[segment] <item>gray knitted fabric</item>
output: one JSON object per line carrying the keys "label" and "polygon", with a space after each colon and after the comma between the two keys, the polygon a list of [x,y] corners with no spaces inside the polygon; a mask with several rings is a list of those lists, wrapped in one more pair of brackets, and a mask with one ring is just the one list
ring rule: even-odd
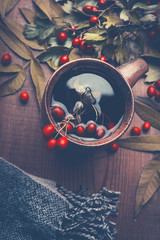
{"label": "gray knitted fabric", "polygon": [[34,178],[24,173],[24,172],[0,158],[0,240],[74,240],[83,240],[87,239],[92,240],[110,240],[114,239],[115,232],[115,224],[109,220],[109,216],[116,216],[118,205],[118,199],[119,193],[112,192],[104,188],[98,193],[85,197],[81,195],[77,195],[68,191],[61,187],[53,188],[47,183],[41,184]]}

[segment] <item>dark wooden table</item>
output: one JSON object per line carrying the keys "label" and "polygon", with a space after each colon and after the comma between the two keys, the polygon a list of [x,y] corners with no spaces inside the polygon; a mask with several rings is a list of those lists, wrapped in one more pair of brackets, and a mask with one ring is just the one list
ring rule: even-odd
{"label": "dark wooden table", "polygon": [[[14,164],[29,173],[45,178],[51,179],[70,190],[77,191],[80,185],[89,189],[89,193],[98,192],[103,186],[107,186],[107,188],[121,192],[119,210],[119,214],[117,220],[118,233],[117,240],[160,240],[160,203],[159,205],[160,191],[157,192],[138,217],[135,222],[133,218],[135,197],[135,191],[139,177],[144,166],[148,163],[152,156],[152,154],[121,149],[115,154],[108,153],[107,148],[99,149],[94,149],[80,154],[76,154],[71,151],[67,154],[60,154],[54,151],[47,151],[44,139],[41,132],[39,107],[36,99],[34,86],[31,80],[30,74],[28,69],[26,78],[23,86],[21,90],[15,94],[10,96],[4,97],[0,99],[0,155],[8,161]],[[21,0],[14,10],[7,16],[23,24],[25,22],[19,12],[19,8],[24,7],[33,8],[31,1]],[[0,42],[0,58],[5,53],[9,53],[12,57],[12,63],[26,64],[5,46],[3,42]],[[146,90],[147,86],[144,83],[144,79],[140,79],[134,87],[133,91],[135,95],[146,96]],[[141,126],[143,121],[135,114],[131,125],[123,137],[130,136],[130,130],[134,125]],[[19,99],[19,95],[21,91],[27,91],[30,97],[29,101],[26,105],[22,105]],[[53,72],[46,66],[42,65],[45,72],[46,82]],[[158,134],[158,132],[152,127],[149,134]],[[4,80],[1,77],[0,81]]]}

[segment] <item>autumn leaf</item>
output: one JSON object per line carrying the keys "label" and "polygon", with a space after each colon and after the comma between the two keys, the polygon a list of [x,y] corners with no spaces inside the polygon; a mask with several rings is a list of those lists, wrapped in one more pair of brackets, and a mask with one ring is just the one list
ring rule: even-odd
{"label": "autumn leaf", "polygon": [[26,76],[26,73],[22,67],[20,71],[19,72],[19,67],[17,68],[18,72],[17,74],[1,84],[0,87],[0,97],[1,97],[12,94],[16,93],[22,86]]}
{"label": "autumn leaf", "polygon": [[63,23],[65,15],[64,10],[63,12],[62,7],[53,0],[50,0],[51,15],[52,15],[54,21],[58,24]]}
{"label": "autumn leaf", "polygon": [[52,17],[50,13],[50,9],[48,0],[33,0],[33,2],[34,2],[36,6],[38,6],[43,13],[48,17],[50,21],[52,21]]}
{"label": "autumn leaf", "polygon": [[160,155],[158,155],[149,162],[150,163],[146,165],[143,170],[139,181],[138,184],[136,191],[135,212],[135,218],[138,215],[146,203],[151,199],[153,195],[159,187],[160,185]]}
{"label": "autumn leaf", "polygon": [[41,108],[41,103],[46,84],[44,73],[42,68],[40,64],[37,59],[32,59],[31,62],[30,69],[33,82],[36,89],[36,94],[39,105]]}
{"label": "autumn leaf", "polygon": [[34,21],[36,16],[34,12],[30,9],[26,8],[21,8],[20,11],[21,13],[27,21],[28,22],[31,24],[34,24]]}
{"label": "autumn leaf", "polygon": [[137,96],[135,96],[135,100],[136,100],[148,106],[149,106],[154,109],[160,112],[160,104],[157,102],[152,98]]}
{"label": "autumn leaf", "polygon": [[0,37],[9,48],[21,57],[27,60],[30,60],[33,56],[31,50],[20,41],[8,28],[1,24],[0,25]]}
{"label": "autumn leaf", "polygon": [[107,13],[103,14],[103,17],[107,19],[107,22],[105,22],[105,27],[108,28],[112,26],[122,25],[120,24],[122,24],[121,20],[117,14],[112,12]]}
{"label": "autumn leaf", "polygon": [[[7,2],[7,3],[5,11],[5,15],[9,13],[17,4],[20,0],[5,0]],[[3,0],[1,0],[3,1],[5,1]]]}
{"label": "autumn leaf", "polygon": [[25,38],[23,34],[25,27],[20,24],[16,22],[12,19],[8,18],[5,18],[4,21],[7,26],[13,34],[15,34],[18,39],[19,39],[28,46],[32,48],[32,49],[39,50],[44,50],[45,48],[45,46],[43,45],[39,45],[37,41],[37,40],[30,41]]}
{"label": "autumn leaf", "polygon": [[160,130],[160,112],[159,112],[152,107],[151,107],[144,103],[136,99],[135,100],[135,110],[138,115],[142,118],[142,120],[149,122],[150,122],[151,126],[153,126],[155,128]]}
{"label": "autumn leaf", "polygon": [[18,72],[22,70],[22,67],[19,65],[14,64],[16,65],[11,65],[7,66],[3,67],[5,66],[0,65],[0,73],[13,73]]}
{"label": "autumn leaf", "polygon": [[120,147],[132,150],[139,151],[144,151],[148,152],[149,151],[151,152],[160,151],[160,136],[137,136],[139,137],[134,136],[136,137],[131,137],[120,139],[116,142],[118,143]]}
{"label": "autumn leaf", "polygon": [[70,53],[69,56],[70,61],[75,60],[81,58],[81,55],[79,54],[79,50],[75,48],[73,48]]}

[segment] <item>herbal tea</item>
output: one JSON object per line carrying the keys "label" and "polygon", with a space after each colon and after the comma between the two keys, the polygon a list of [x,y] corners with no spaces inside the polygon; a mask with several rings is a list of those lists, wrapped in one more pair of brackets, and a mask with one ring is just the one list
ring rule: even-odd
{"label": "herbal tea", "polygon": [[66,76],[61,77],[55,86],[52,95],[51,106],[51,110],[53,118],[63,131],[75,138],[88,141],[94,141],[98,139],[104,138],[110,135],[118,128],[122,121],[124,113],[125,105],[124,97],[120,88],[117,84],[110,79],[107,79],[107,76],[100,75],[92,72],[85,72],[81,71],[81,72],[70,73]]}

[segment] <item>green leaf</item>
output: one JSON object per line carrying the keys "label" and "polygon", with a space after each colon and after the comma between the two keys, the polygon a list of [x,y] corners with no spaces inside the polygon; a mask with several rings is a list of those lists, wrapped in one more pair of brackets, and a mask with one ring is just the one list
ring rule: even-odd
{"label": "green leaf", "polygon": [[143,3],[139,2],[137,2],[137,3],[133,5],[132,10],[138,8],[149,11],[153,11],[160,10],[160,5],[158,4],[151,5],[147,5]]}
{"label": "green leaf", "polygon": [[48,0],[33,0],[33,2],[34,2],[36,6],[38,6],[41,11],[48,17],[50,21],[52,21],[52,17],[50,12],[50,8]]}
{"label": "green leaf", "polygon": [[34,12],[30,9],[26,8],[21,8],[20,11],[21,13],[28,22],[29,23],[34,24],[34,21],[36,16]]}
{"label": "green leaf", "polygon": [[11,32],[12,30],[13,34],[15,34],[18,39],[19,39],[28,46],[32,48],[33,49],[40,50],[44,50],[45,48],[45,46],[43,45],[39,45],[37,41],[36,40],[30,41],[29,41],[25,38],[23,34],[24,30],[24,26],[23,26],[20,24],[16,22],[12,19],[8,18],[5,18],[4,21],[7,26],[10,30]]}
{"label": "green leaf", "polygon": [[138,151],[153,152],[160,151],[160,136],[140,136],[136,137],[130,137],[122,139],[120,139],[116,142],[118,143],[120,147],[132,150]]}
{"label": "green leaf", "polygon": [[117,48],[117,52],[115,52],[116,61],[121,64],[125,63],[129,58],[129,52],[125,43],[124,41],[122,44],[120,44]]}
{"label": "green leaf", "polygon": [[143,24],[147,24],[152,22],[156,22],[157,18],[154,14],[148,14],[144,15],[144,16],[140,18],[140,20]]}
{"label": "green leaf", "polygon": [[155,128],[160,130],[160,112],[159,112],[153,108],[138,100],[135,100],[135,110],[138,115],[142,118],[142,120],[149,122],[150,122],[151,126],[153,126]]}
{"label": "green leaf", "polygon": [[[60,46],[58,42],[57,41],[57,37],[52,37],[54,38],[50,38],[48,42],[48,45],[52,47],[55,47]],[[72,38],[67,38],[67,41],[61,46],[69,48],[72,46]]]}
{"label": "green leaf", "polygon": [[5,25],[0,24],[0,37],[9,48],[21,57],[25,59],[30,60],[33,56],[31,50],[20,41],[9,29],[4,26]]}
{"label": "green leaf", "polygon": [[147,76],[145,80],[145,82],[154,82],[158,80],[159,78],[160,80],[160,63],[159,65],[155,65],[149,64],[149,70],[146,74]]}
{"label": "green leaf", "polygon": [[90,24],[87,22],[82,22],[84,23],[80,23],[76,28],[76,30],[82,30],[82,29],[90,27]]}
{"label": "green leaf", "polygon": [[28,40],[32,40],[38,37],[39,33],[39,27],[38,29],[36,25],[28,24],[27,24],[26,23],[25,28],[23,33],[26,39]]}
{"label": "green leaf", "polygon": [[38,58],[40,62],[47,62],[47,61],[52,59],[53,57],[58,58],[61,56],[66,54],[69,50],[68,48],[61,46],[57,47],[52,47],[48,49],[44,52],[39,55]]}
{"label": "green leaf", "polygon": [[123,9],[126,7],[120,2],[116,1],[115,4],[119,7]]}
{"label": "green leaf", "polygon": [[100,35],[99,32],[91,33],[93,32],[88,32],[84,34],[84,39],[88,41],[102,41],[106,40],[107,36],[103,35]]}
{"label": "green leaf", "polygon": [[64,4],[62,7],[63,11],[68,14],[71,14],[73,10],[73,2],[72,1],[68,1],[65,3]]}
{"label": "green leaf", "polygon": [[17,75],[13,77],[4,82],[0,85],[0,97],[1,97],[12,94],[16,93],[22,86],[26,76],[26,72],[21,67],[21,70],[16,74]]}
{"label": "green leaf", "polygon": [[115,47],[114,48],[113,44],[109,44],[107,45],[103,45],[102,50],[102,55],[106,56],[107,58],[108,59],[112,57],[114,53]]}
{"label": "green leaf", "polygon": [[44,73],[42,68],[40,64],[36,59],[32,59],[31,62],[30,69],[33,82],[36,89],[36,94],[39,105],[41,108],[41,103],[43,96],[46,84]]}
{"label": "green leaf", "polygon": [[75,48],[73,48],[70,53],[69,56],[70,61],[75,60],[81,58],[81,55],[79,54],[79,50]]}
{"label": "green leaf", "polygon": [[136,191],[135,211],[135,218],[138,215],[146,203],[151,199],[153,195],[159,187],[160,185],[160,155],[158,155],[149,162],[147,166],[145,166],[142,172]]}
{"label": "green leaf", "polygon": [[125,9],[123,9],[120,13],[120,19],[122,19],[124,21],[129,21],[129,14],[127,10]]}
{"label": "green leaf", "polygon": [[41,42],[41,44],[52,34],[54,30],[54,26],[51,25],[46,28],[48,29],[44,29],[40,31],[39,30],[38,40],[40,44]]}
{"label": "green leaf", "polygon": [[117,14],[112,12],[107,13],[103,14],[103,17],[107,19],[107,22],[105,22],[105,27],[108,28],[112,26],[117,26],[122,24],[121,20]]}

